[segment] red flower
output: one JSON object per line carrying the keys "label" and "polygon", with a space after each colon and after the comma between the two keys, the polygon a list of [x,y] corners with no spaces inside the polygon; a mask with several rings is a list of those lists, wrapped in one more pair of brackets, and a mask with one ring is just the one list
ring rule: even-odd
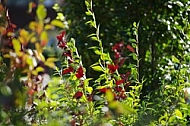
{"label": "red flower", "polygon": [[107,88],[103,88],[99,89],[99,92],[104,93],[107,91]]}
{"label": "red flower", "polygon": [[65,34],[66,36],[66,31],[63,31],[60,35],[56,36],[56,37],[58,41],[58,46],[63,49],[64,48],[67,46],[66,43],[66,39]]}
{"label": "red flower", "polygon": [[77,91],[73,97],[74,98],[78,99],[82,97],[83,93],[81,91]]}
{"label": "red flower", "polygon": [[124,44],[123,40],[122,42],[116,43],[112,48],[112,49],[114,52],[121,51],[124,45]]}
{"label": "red flower", "polygon": [[122,80],[116,80],[116,84],[117,86],[123,83],[124,81],[124,79],[120,79]]}
{"label": "red flower", "polygon": [[59,35],[55,37],[57,38],[59,42],[65,42],[65,37],[66,31],[64,31]]}
{"label": "red flower", "polygon": [[135,52],[134,48],[130,45],[127,45],[126,48],[133,53]]}
{"label": "red flower", "polygon": [[76,76],[79,80],[81,77],[83,77],[84,73],[82,72],[84,72],[82,66],[80,66],[77,71]]}
{"label": "red flower", "polygon": [[118,65],[112,65],[108,64],[108,69],[109,69],[111,73],[113,73],[118,69]]}
{"label": "red flower", "polygon": [[58,45],[58,47],[62,49],[68,46],[66,44],[65,42],[59,42]]}
{"label": "red flower", "polygon": [[118,59],[119,58],[121,57],[121,53],[119,52],[115,52],[114,54],[114,58]]}
{"label": "red flower", "polygon": [[126,83],[131,73],[130,72],[126,72],[126,74],[122,74],[120,75],[123,80],[125,80]]}
{"label": "red flower", "polygon": [[71,58],[72,59],[71,51],[69,50],[65,52],[64,51],[63,55]]}
{"label": "red flower", "polygon": [[74,70],[70,65],[69,68],[67,68],[62,71],[62,75],[67,74],[74,71]]}
{"label": "red flower", "polygon": [[117,86],[115,87],[115,91],[120,92],[123,90],[121,87]]}

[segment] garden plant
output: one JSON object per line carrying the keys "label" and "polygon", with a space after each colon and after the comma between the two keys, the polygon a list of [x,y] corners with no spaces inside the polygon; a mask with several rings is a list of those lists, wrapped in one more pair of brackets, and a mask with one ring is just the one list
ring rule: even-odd
{"label": "garden plant", "polygon": [[[60,5],[54,4],[54,8],[57,14],[56,19],[48,20],[46,8],[41,1],[37,4],[30,2],[28,13],[35,13],[37,19],[31,22],[24,28],[17,29],[16,25],[12,23],[5,3],[0,3],[0,90],[0,125],[11,125],[20,126],[24,125],[39,126],[115,126],[168,126],[172,125],[181,126],[189,125],[190,112],[188,87],[190,86],[189,79],[189,63],[190,59],[189,52],[189,12],[189,2],[185,0],[182,2],[176,0],[165,2],[167,9],[176,8],[175,13],[170,13],[171,18],[162,16],[160,11],[156,18],[158,22],[155,24],[155,28],[151,31],[148,26],[144,26],[145,20],[134,21],[126,27],[122,27],[122,21],[116,21],[119,17],[114,17],[115,24],[106,24],[99,18],[98,8],[105,4],[105,8],[109,8],[109,5],[116,5],[120,6],[121,0],[114,4],[108,0],[104,3],[96,1],[83,1],[82,5],[85,9],[82,25],[75,25],[81,22],[74,15],[72,6],[75,1],[66,0],[62,10]],[[149,39],[145,39],[141,36],[142,31],[146,32],[151,40],[154,36],[154,30],[156,30],[156,36],[167,36],[167,43],[162,42],[164,38],[159,38],[157,42],[153,43],[147,43],[151,45],[151,51],[141,43]],[[50,31],[58,32],[56,38],[57,42],[49,46],[49,35]],[[114,26],[113,31],[117,28],[122,31],[123,35],[117,32],[109,32],[110,26]],[[115,11],[113,6],[110,12],[110,16]],[[95,58],[90,61],[89,54]],[[161,25],[163,29],[155,29]],[[167,51],[161,56],[162,51]],[[174,40],[168,40],[170,36]],[[112,39],[116,41],[108,43]],[[149,29],[153,34],[148,33]],[[168,28],[164,32],[165,26]],[[110,19],[109,16],[104,18]],[[69,16],[69,8],[71,12]],[[155,18],[154,14],[151,18]],[[79,45],[84,43],[84,46]]]}

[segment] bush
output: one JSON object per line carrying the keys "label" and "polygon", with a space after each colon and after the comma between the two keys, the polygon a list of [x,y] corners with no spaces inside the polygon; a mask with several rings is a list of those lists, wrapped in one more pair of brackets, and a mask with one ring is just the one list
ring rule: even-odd
{"label": "bush", "polygon": [[[159,79],[161,84],[152,91],[145,94],[141,99],[143,85],[148,83],[146,79],[140,75],[140,63],[141,61],[140,54],[139,29],[141,23],[134,22],[131,33],[135,39],[131,38],[130,42],[126,43],[122,41],[113,44],[112,48],[112,52],[104,48],[103,40],[101,38],[100,25],[97,23],[92,1],[91,2],[85,1],[87,20],[85,24],[94,32],[87,35],[86,39],[92,41],[94,44],[89,44],[91,53],[96,56],[96,60],[89,66],[97,75],[90,77],[87,76],[87,69],[83,64],[83,55],[81,56],[78,50],[75,38],[70,38],[67,34],[68,29],[60,20],[56,19],[46,23],[46,9],[43,4],[38,4],[36,12],[37,16],[37,20],[30,23],[26,29],[15,30],[15,25],[10,21],[5,8],[1,5],[1,40],[1,66],[0,77],[1,81],[0,85],[1,91],[0,99],[1,101],[0,124],[3,125],[68,125],[74,126],[79,125],[137,125],[188,125],[189,113],[189,104],[187,104],[189,97],[188,92],[189,58],[188,51],[179,57],[174,55],[164,57],[159,63]],[[52,30],[56,27],[63,29],[56,37],[58,49],[51,52],[52,48],[46,46],[48,42],[48,35],[47,31]],[[59,67],[55,64],[61,64]]]}

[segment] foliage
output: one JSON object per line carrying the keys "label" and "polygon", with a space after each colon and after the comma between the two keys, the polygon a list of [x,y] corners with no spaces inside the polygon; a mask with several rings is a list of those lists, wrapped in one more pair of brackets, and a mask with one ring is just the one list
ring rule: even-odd
{"label": "foliage", "polygon": [[[58,5],[54,6],[58,14],[58,18],[48,22],[47,17],[46,9],[43,4],[37,5],[36,12],[36,21],[30,22],[27,28],[16,30],[15,25],[11,23],[6,7],[1,4],[0,9],[1,36],[0,79],[0,125],[53,125],[57,126],[64,125],[75,126],[102,125],[138,126],[151,125],[149,126],[162,125],[189,125],[189,95],[188,90],[189,84],[189,51],[187,47],[189,43],[188,20],[188,11],[189,3],[184,0],[183,2],[175,1],[160,2],[152,7],[150,2],[146,11],[145,6],[141,1],[133,2],[116,0],[118,2],[108,1],[85,1],[79,4],[84,8],[73,13],[72,9],[74,9],[77,1],[73,0],[72,3],[68,0],[66,4],[71,10],[70,17],[67,13],[68,9],[64,10],[70,27],[68,28]],[[57,48],[55,54],[44,54],[53,48],[47,47],[48,39],[48,31],[59,29],[63,30],[56,36],[57,40]],[[121,25],[126,22],[120,19],[119,15],[128,10],[134,9],[138,2],[138,9],[130,12],[132,16],[141,11],[137,17],[126,17],[130,22],[125,26]],[[79,43],[88,41],[88,52],[81,53]],[[83,59],[83,54],[92,55],[94,59],[86,64],[86,58]],[[83,19],[74,14],[83,11]],[[167,5],[163,10],[156,10],[164,4]],[[113,43],[110,49],[105,48],[109,42]],[[30,3],[30,13],[34,8],[33,3]],[[97,10],[102,6],[106,7],[101,12]],[[89,69],[96,75],[88,75]],[[150,85],[154,81],[159,79],[159,83]],[[79,24],[76,28],[72,27],[76,24]],[[109,14],[103,14],[109,10]],[[158,37],[157,41],[152,38]],[[151,25],[144,25],[149,22]],[[51,73],[52,69],[54,70],[54,74]],[[157,22],[151,24],[153,20]],[[183,17],[182,20],[177,17]],[[105,21],[109,19],[110,23]],[[61,66],[56,65],[59,62]],[[148,17],[148,21],[144,19]],[[133,21],[141,21],[138,23]],[[169,39],[173,36],[173,40]],[[147,45],[143,43],[147,41]],[[172,52],[175,48],[176,52]],[[174,10],[169,9],[174,8]]]}

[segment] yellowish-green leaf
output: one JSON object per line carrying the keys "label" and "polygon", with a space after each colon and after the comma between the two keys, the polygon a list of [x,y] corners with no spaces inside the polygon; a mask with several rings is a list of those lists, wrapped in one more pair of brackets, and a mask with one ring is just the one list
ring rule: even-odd
{"label": "yellowish-green leaf", "polygon": [[56,67],[54,63],[52,62],[47,62],[46,60],[45,65],[47,66],[54,69]]}
{"label": "yellowish-green leaf", "polygon": [[12,40],[13,46],[13,47],[16,53],[20,51],[21,50],[21,46],[20,42],[16,39],[14,39]]}
{"label": "yellowish-green leaf", "polygon": [[45,46],[47,44],[48,40],[48,35],[46,31],[42,31],[40,38],[41,42],[41,46]]}
{"label": "yellowish-green leaf", "polygon": [[55,27],[54,26],[50,24],[46,24],[44,28],[46,30],[53,30]]}
{"label": "yellowish-green leaf", "polygon": [[10,54],[4,54],[3,57],[6,58],[10,58],[11,57]]}
{"label": "yellowish-green leaf", "polygon": [[111,90],[107,90],[106,93],[106,98],[108,102],[110,102],[114,100],[114,95]]}
{"label": "yellowish-green leaf", "polygon": [[180,63],[180,62],[173,54],[172,56],[172,61],[175,63]]}
{"label": "yellowish-green leaf", "polygon": [[65,26],[63,22],[59,20],[55,19],[51,21],[51,25],[53,25],[60,28],[64,28]]}
{"label": "yellowish-green leaf", "polygon": [[57,58],[49,58],[48,57],[47,62],[53,62],[57,61]]}
{"label": "yellowish-green leaf", "polygon": [[38,75],[38,72],[36,70],[32,70],[32,74],[34,75]]}
{"label": "yellowish-green leaf", "polygon": [[39,72],[43,72],[44,70],[44,68],[39,66],[39,67],[36,68],[36,71]]}
{"label": "yellowish-green leaf", "polygon": [[182,114],[180,110],[179,109],[175,109],[175,112],[176,116],[178,119],[182,119]]}
{"label": "yellowish-green leaf", "polygon": [[38,53],[42,53],[42,49],[39,43],[35,43],[35,46]]}
{"label": "yellowish-green leaf", "polygon": [[30,66],[33,66],[33,61],[31,57],[29,57],[26,59],[26,63]]}
{"label": "yellowish-green leaf", "polygon": [[37,29],[38,24],[36,22],[32,21],[31,23],[30,21],[29,28],[34,31],[35,31],[36,27]]}
{"label": "yellowish-green leaf", "polygon": [[91,94],[93,90],[93,88],[91,87],[87,87],[88,94],[89,92]]}
{"label": "yellowish-green leaf", "polygon": [[47,15],[47,11],[44,5],[43,4],[39,4],[36,12],[37,14],[38,19],[40,20],[44,20],[45,19]]}
{"label": "yellowish-green leaf", "polygon": [[104,71],[102,67],[100,66],[91,66],[91,68],[95,71]]}
{"label": "yellowish-green leaf", "polygon": [[30,41],[31,43],[35,43],[37,40],[37,38],[36,37],[32,37]]}

